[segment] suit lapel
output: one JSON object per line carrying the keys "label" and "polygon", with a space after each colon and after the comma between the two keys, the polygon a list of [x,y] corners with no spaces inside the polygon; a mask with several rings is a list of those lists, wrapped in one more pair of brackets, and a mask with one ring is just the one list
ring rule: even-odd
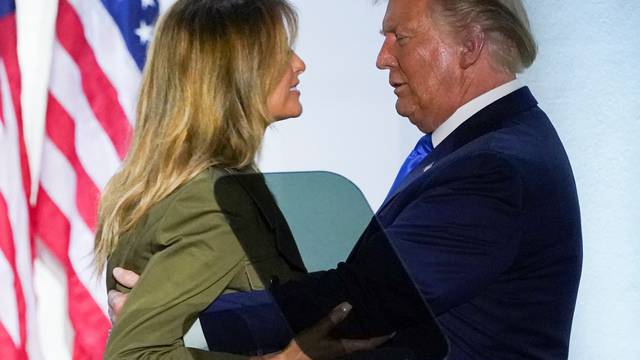
{"label": "suit lapel", "polygon": [[398,188],[382,205],[377,213],[381,213],[399,194],[419,178],[427,177],[432,172],[437,171],[437,164],[443,160],[449,155],[479,137],[496,130],[500,125],[504,119],[531,108],[537,105],[537,102],[531,93],[528,87],[524,87],[507,95],[484,108],[467,120],[454,131],[441,143],[412,171]]}
{"label": "suit lapel", "polygon": [[437,156],[436,149],[433,150],[416,168],[412,170],[395,190],[394,192],[387,197],[381,206],[379,212],[401,192],[414,181],[419,177],[432,169],[436,164]]}

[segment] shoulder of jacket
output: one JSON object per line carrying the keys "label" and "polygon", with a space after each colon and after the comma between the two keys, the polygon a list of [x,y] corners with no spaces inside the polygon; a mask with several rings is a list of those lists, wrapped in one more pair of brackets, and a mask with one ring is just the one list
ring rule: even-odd
{"label": "shoulder of jacket", "polygon": [[194,209],[206,207],[217,208],[217,203],[213,195],[213,186],[214,180],[208,169],[203,171],[177,188],[171,193],[150,208],[148,212],[148,225],[155,224],[170,212],[183,212],[189,209]]}

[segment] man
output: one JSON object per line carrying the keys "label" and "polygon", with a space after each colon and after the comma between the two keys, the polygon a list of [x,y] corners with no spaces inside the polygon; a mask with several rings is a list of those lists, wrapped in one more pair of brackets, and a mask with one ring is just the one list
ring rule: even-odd
{"label": "man", "polygon": [[[389,195],[377,214],[377,219],[434,312],[449,342],[449,359],[567,359],[570,331],[581,269],[582,251],[579,208],[574,179],[566,153],[552,125],[527,88],[519,85],[515,75],[534,63],[536,49],[522,2],[518,0],[390,0],[383,24],[384,43],[377,59],[377,67],[389,71],[389,80],[397,97],[396,110],[426,134],[403,166]],[[371,256],[376,241],[365,232],[345,265],[374,262]],[[111,298],[116,307],[121,306],[122,298],[116,295]]]}
{"label": "man", "polygon": [[534,62],[536,52],[523,5],[519,0],[484,1],[470,0],[390,0],[382,29],[386,39],[378,58],[377,67],[389,70],[391,83],[398,98],[396,109],[425,133],[431,133],[434,150],[412,171],[378,213],[379,218],[437,317],[451,344],[449,359],[561,359],[567,357],[571,324],[580,275],[582,252],[579,208],[573,175],[563,147],[546,115],[539,109],[529,90],[518,85],[514,75]]}

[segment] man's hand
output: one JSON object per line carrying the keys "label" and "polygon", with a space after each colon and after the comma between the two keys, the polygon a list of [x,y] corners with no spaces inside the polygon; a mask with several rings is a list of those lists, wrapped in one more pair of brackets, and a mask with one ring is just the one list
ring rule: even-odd
{"label": "man's hand", "polygon": [[[109,316],[112,324],[114,324],[119,314],[127,299],[128,295],[115,290],[110,290],[108,293]],[[113,271],[113,276],[118,283],[130,289],[134,287],[139,279],[139,275],[134,272],[117,267]]]}
{"label": "man's hand", "polygon": [[395,334],[372,338],[359,340],[349,339],[334,339],[330,337],[329,333],[335,326],[346,318],[352,307],[349,303],[342,303],[335,308],[324,318],[315,325],[299,334],[287,347],[284,351],[274,356],[273,360],[321,360],[338,358],[357,351],[369,350],[373,349],[391,339]]}
{"label": "man's hand", "polygon": [[[336,307],[324,318],[315,325],[296,336],[282,352],[259,357],[251,358],[257,360],[325,360],[337,358],[358,351],[371,350],[391,339],[394,334],[367,339],[335,339],[330,337],[329,333],[335,326],[346,318],[352,307],[349,303],[342,303]],[[127,299],[128,295],[111,289],[108,294],[109,315],[112,325],[116,320]],[[130,289],[134,287],[139,279],[139,275],[134,272],[120,268],[114,268],[113,275],[118,283]]]}

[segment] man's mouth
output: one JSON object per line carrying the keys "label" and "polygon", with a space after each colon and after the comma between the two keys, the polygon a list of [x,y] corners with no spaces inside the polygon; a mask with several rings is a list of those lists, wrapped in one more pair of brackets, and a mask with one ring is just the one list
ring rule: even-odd
{"label": "man's mouth", "polygon": [[391,83],[391,85],[394,89],[394,93],[397,95],[399,95],[399,93],[401,90],[406,84],[404,83]]}

